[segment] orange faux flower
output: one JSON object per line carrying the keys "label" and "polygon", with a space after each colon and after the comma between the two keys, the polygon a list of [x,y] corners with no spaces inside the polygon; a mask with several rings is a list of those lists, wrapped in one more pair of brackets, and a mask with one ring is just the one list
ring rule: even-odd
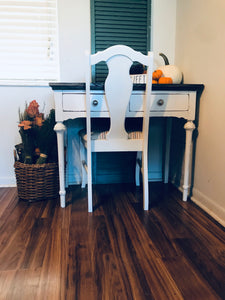
{"label": "orange faux flower", "polygon": [[41,127],[44,121],[43,119],[43,115],[44,114],[40,113],[35,117],[35,124],[40,127]]}
{"label": "orange faux flower", "polygon": [[35,154],[38,156],[40,156],[40,149],[39,148],[35,148]]}
{"label": "orange faux flower", "polygon": [[34,101],[31,101],[27,109],[26,110],[27,114],[32,118],[37,117],[35,116],[39,115],[39,104],[35,101],[37,100],[32,100]]}
{"label": "orange faux flower", "polygon": [[22,127],[23,127],[24,130],[27,130],[31,128],[32,122],[28,120],[25,120],[23,121],[17,126]]}

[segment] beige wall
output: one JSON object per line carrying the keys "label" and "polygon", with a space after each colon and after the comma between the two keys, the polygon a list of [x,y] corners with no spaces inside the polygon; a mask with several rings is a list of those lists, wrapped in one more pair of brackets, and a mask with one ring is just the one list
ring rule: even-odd
{"label": "beige wall", "polygon": [[90,0],[58,0],[59,37],[59,46],[60,68],[60,73],[61,81],[68,82],[74,81],[77,82],[81,82],[85,80],[84,68],[85,54],[85,50],[90,50]]}
{"label": "beige wall", "polygon": [[225,135],[224,131],[225,123],[225,40],[224,36],[225,22],[225,0],[177,0],[177,16],[175,61],[184,73],[184,83],[202,83],[206,86],[202,95],[200,104],[199,127],[199,135],[197,141],[193,195],[192,199],[201,206],[218,220],[225,225]]}
{"label": "beige wall", "polygon": [[175,45],[176,23],[176,4],[177,0],[152,0],[152,42],[151,40],[152,47],[151,51],[154,51],[154,60],[156,68],[164,64],[163,60],[158,54],[162,52],[168,57],[170,64],[174,64],[175,49]]}

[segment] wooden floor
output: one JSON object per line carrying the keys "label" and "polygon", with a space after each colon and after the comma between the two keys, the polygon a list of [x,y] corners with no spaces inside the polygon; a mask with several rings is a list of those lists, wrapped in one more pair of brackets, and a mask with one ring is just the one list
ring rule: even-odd
{"label": "wooden floor", "polygon": [[161,300],[176,299],[200,300],[219,299],[225,299],[225,231],[191,202],[185,203],[181,201],[181,195],[177,190],[170,186],[158,184],[150,184],[151,191],[152,207],[147,213],[142,210],[141,198],[141,192],[130,185],[115,185],[97,186],[94,190],[95,210],[93,214],[87,214],[87,206],[86,191],[81,191],[80,187],[76,187],[70,190],[67,199],[67,206],[64,210],[59,207],[59,201],[50,201],[34,203],[29,203],[18,201],[16,188],[0,188],[0,299],[19,300],[35,299],[66,300],[82,299],[86,300],[115,299],[157,299]]}

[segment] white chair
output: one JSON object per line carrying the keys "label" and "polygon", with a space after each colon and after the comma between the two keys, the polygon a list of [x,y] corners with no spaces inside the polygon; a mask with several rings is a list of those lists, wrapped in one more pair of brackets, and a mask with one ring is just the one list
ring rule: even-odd
{"label": "white chair", "polygon": [[[92,152],[137,151],[137,160],[142,160],[143,194],[143,206],[144,210],[148,210],[149,206],[148,181],[148,144],[149,116],[151,101],[152,76],[153,62],[153,53],[149,51],[148,55],[144,55],[127,46],[117,45],[95,54],[87,56],[86,77],[86,130],[80,131],[82,170],[82,187],[85,187],[87,177],[88,189],[88,211],[93,212],[92,195]],[[110,129],[107,131],[100,131],[94,132],[91,128],[90,98],[91,66],[100,62],[104,60],[107,64],[109,72],[105,82],[105,95],[110,118]],[[136,61],[147,66],[147,80],[143,106],[143,127],[141,132],[134,131],[130,132],[126,132],[125,127],[125,116],[133,88],[133,84],[129,74],[130,66]],[[136,183],[138,186],[139,180],[139,164],[136,168]]]}

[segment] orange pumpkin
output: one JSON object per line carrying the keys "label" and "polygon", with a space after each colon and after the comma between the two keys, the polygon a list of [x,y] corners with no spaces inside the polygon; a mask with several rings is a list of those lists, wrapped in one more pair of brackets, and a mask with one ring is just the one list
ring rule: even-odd
{"label": "orange pumpkin", "polygon": [[158,84],[158,81],[153,79],[152,82],[152,84]]}
{"label": "orange pumpkin", "polygon": [[160,70],[155,70],[152,75],[152,79],[154,80],[158,80],[163,74],[164,73]]}
{"label": "orange pumpkin", "polygon": [[161,77],[160,79],[159,77],[158,83],[161,84],[172,84],[173,82],[171,77]]}

